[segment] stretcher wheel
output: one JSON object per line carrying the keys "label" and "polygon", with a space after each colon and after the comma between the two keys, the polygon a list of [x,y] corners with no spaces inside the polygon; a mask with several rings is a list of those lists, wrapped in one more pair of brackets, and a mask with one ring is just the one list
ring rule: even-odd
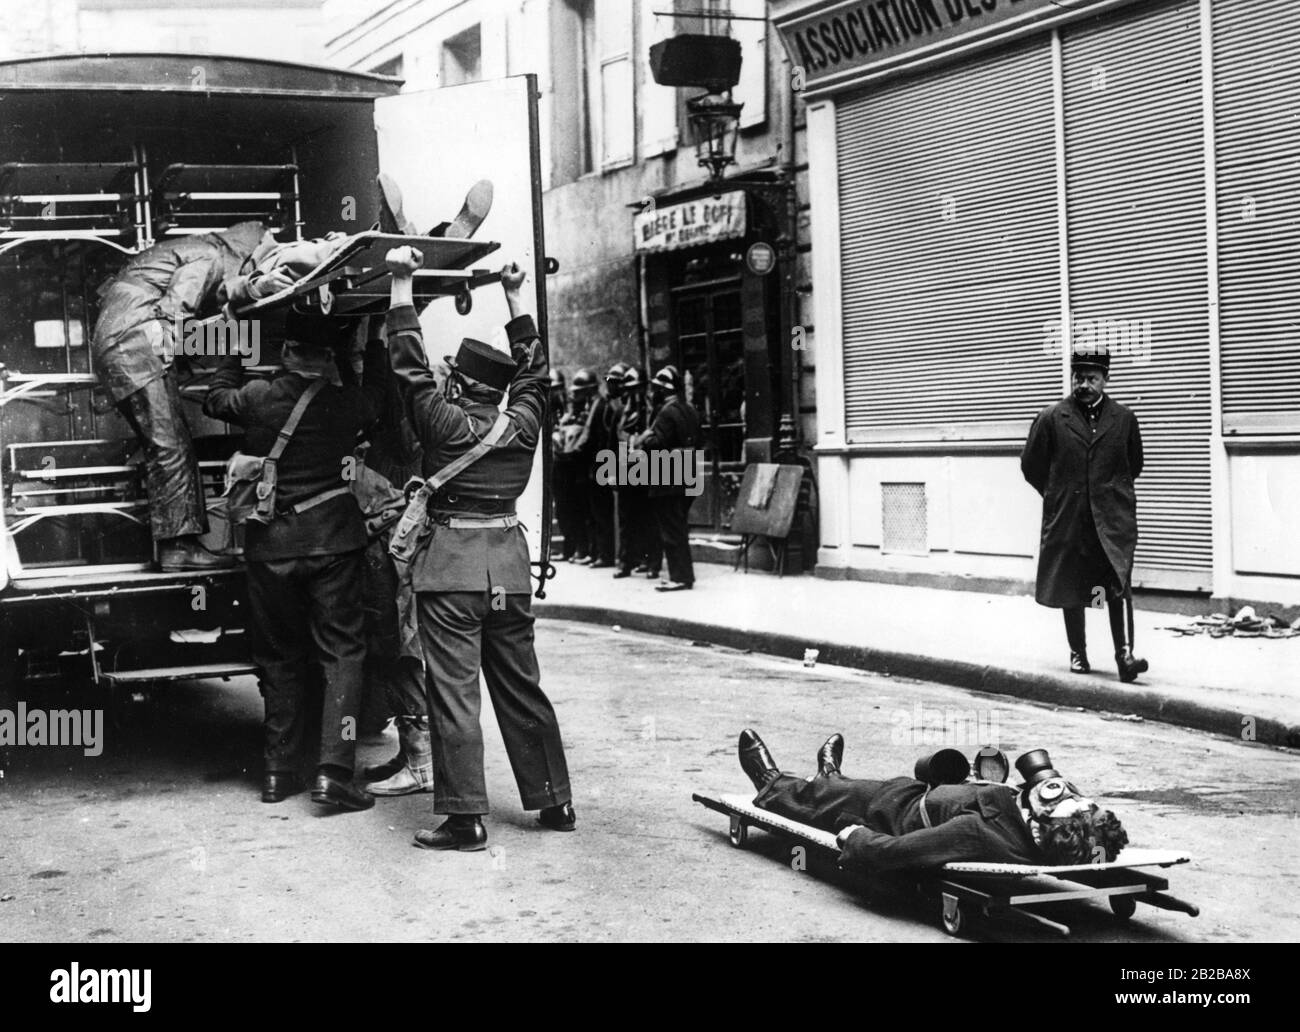
{"label": "stretcher wheel", "polygon": [[965,915],[958,902],[957,898],[946,893],[942,897],[942,909],[941,920],[942,926],[946,933],[955,937],[961,934],[965,925]]}
{"label": "stretcher wheel", "polygon": [[747,842],[748,834],[748,826],[737,816],[731,816],[730,823],[729,840],[734,847],[739,848],[744,848]]}
{"label": "stretcher wheel", "polygon": [[1121,921],[1127,921],[1135,914],[1137,901],[1133,895],[1109,896],[1109,903],[1113,913]]}
{"label": "stretcher wheel", "polygon": [[467,289],[463,289],[455,294],[455,306],[457,311],[460,315],[465,316],[469,314],[473,305],[473,300],[471,291]]}

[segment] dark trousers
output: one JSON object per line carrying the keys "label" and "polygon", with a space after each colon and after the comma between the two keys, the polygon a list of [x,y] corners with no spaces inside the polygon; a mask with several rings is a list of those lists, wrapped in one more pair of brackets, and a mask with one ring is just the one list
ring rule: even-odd
{"label": "dark trousers", "polygon": [[627,571],[638,565],[644,565],[653,571],[662,564],[662,552],[657,528],[650,507],[650,500],[644,487],[621,486],[617,490],[617,502],[619,535],[617,561],[620,568]]}
{"label": "dark trousers", "polygon": [[207,533],[208,526],[198,463],[188,426],[183,418],[180,397],[174,373],[170,370],[117,403],[119,410],[132,427],[143,448],[147,491],[149,499],[151,531],[154,540],[165,540],[181,536]]}
{"label": "dark trousers", "polygon": [[571,801],[566,759],[555,711],[540,686],[540,673],[534,647],[533,618],[528,594],[490,594],[486,592],[422,592],[417,595],[421,640],[431,680],[430,716],[433,734],[435,812],[442,814],[485,814],[489,808],[483,764],[483,737],[480,721],[480,668],[498,721],[524,809],[539,809]]}
{"label": "dark trousers", "polygon": [[685,495],[664,495],[652,497],[651,501],[663,554],[667,561],[669,579],[674,582],[692,584],[695,580],[689,542],[688,515],[693,499]]}
{"label": "dark trousers", "polygon": [[398,577],[394,562],[387,550],[388,534],[369,543],[364,554],[364,611],[366,650],[363,676],[365,708],[366,713],[379,713],[386,709],[387,715],[427,717],[427,704],[422,671],[416,657],[402,655],[402,643],[397,603]]}
{"label": "dark trousers", "polygon": [[614,500],[615,492],[613,487],[590,482],[587,490],[589,539],[593,558],[612,563],[615,557],[614,540]]}
{"label": "dark trousers", "polygon": [[584,470],[576,463],[570,460],[557,460],[554,464],[553,480],[556,515],[564,541],[562,554],[566,559],[579,555],[587,555],[589,551],[588,514],[588,504],[587,497],[589,485]]}
{"label": "dark trousers", "polygon": [[858,823],[867,812],[874,798],[888,782],[832,776],[817,776],[810,781],[783,773],[757,795],[753,803],[757,807],[829,832],[838,832],[847,823]]}
{"label": "dark trousers", "polygon": [[[260,669],[265,708],[264,733],[265,768],[269,772],[295,772],[302,761],[310,691],[318,682],[324,690],[318,764],[353,770],[365,651],[362,599],[363,550],[346,553],[247,563],[253,660]],[[321,671],[319,682],[313,675],[315,666]]]}

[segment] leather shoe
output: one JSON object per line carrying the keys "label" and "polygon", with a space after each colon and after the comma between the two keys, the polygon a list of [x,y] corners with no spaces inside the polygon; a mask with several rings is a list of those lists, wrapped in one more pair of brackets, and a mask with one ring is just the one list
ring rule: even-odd
{"label": "leather shoe", "polygon": [[778,777],[780,772],[767,748],[756,732],[747,728],[740,733],[738,744],[738,753],[741,766],[757,790],[762,790]]}
{"label": "leather shoe", "polygon": [[237,563],[233,556],[218,554],[207,549],[195,535],[174,538],[158,543],[158,566],[165,572],[199,571],[231,568]]}
{"label": "leather shoe", "polygon": [[836,733],[830,736],[819,750],[817,758],[818,772],[820,776],[840,775],[845,742],[842,734]]}
{"label": "leather shoe", "polygon": [[368,809],[374,806],[374,797],[351,782],[340,779],[325,773],[318,773],[311,795],[312,802],[341,810],[356,811]]}
{"label": "leather shoe", "polygon": [[421,848],[439,850],[480,851],[486,848],[487,834],[481,819],[478,815],[452,815],[435,830],[417,830],[413,843]]}
{"label": "leather shoe", "polygon": [[265,803],[277,803],[289,797],[302,791],[302,784],[296,774],[285,772],[268,772],[264,775],[261,799]]}
{"label": "leather shoe", "polygon": [[1131,648],[1127,647],[1116,653],[1116,659],[1120,680],[1125,683],[1129,683],[1135,681],[1138,675],[1146,672],[1149,668],[1148,661],[1134,656]]}
{"label": "leather shoe", "polygon": [[619,569],[614,572],[613,577],[615,579],[619,579],[626,578],[631,576],[631,571],[626,569]]}
{"label": "leather shoe", "polygon": [[559,805],[543,808],[538,815],[538,823],[551,830],[566,832],[575,831],[576,817],[572,804],[567,802]]}
{"label": "leather shoe", "polygon": [[1070,656],[1069,668],[1071,673],[1085,674],[1090,673],[1091,669],[1089,661],[1085,652],[1081,652],[1071,651]]}

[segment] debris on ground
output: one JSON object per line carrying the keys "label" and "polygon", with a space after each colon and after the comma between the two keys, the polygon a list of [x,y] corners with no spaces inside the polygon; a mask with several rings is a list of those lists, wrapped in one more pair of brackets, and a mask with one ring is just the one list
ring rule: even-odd
{"label": "debris on ground", "polygon": [[1247,638],[1251,637],[1284,638],[1300,636],[1300,616],[1289,623],[1283,618],[1272,614],[1260,618],[1253,606],[1243,606],[1233,617],[1220,613],[1197,617],[1187,624],[1170,626],[1163,628],[1185,636],[1204,634],[1216,638],[1229,636]]}

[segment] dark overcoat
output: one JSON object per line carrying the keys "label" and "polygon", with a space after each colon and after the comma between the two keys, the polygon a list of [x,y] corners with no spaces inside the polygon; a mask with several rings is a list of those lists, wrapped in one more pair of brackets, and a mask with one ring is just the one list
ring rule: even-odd
{"label": "dark overcoat", "polygon": [[861,825],[844,842],[840,863],[843,868],[881,872],[928,869],[959,861],[1035,864],[1045,861],[1017,804],[1018,790],[1009,785],[984,783],[939,786],[929,790],[923,782],[904,777],[881,782],[840,777],[817,777],[807,780],[783,774],[758,793],[753,803],[759,807],[833,833],[851,825]]}
{"label": "dark overcoat", "polygon": [[1041,537],[1035,597],[1042,606],[1065,608],[1094,604],[1098,584],[1097,561],[1107,567],[1106,590],[1129,588],[1138,533],[1134,482],[1143,469],[1143,451],[1137,419],[1131,410],[1105,395],[1095,428],[1075,399],[1068,397],[1043,410],[1033,422],[1020,459],[1023,476],[1043,498]]}

